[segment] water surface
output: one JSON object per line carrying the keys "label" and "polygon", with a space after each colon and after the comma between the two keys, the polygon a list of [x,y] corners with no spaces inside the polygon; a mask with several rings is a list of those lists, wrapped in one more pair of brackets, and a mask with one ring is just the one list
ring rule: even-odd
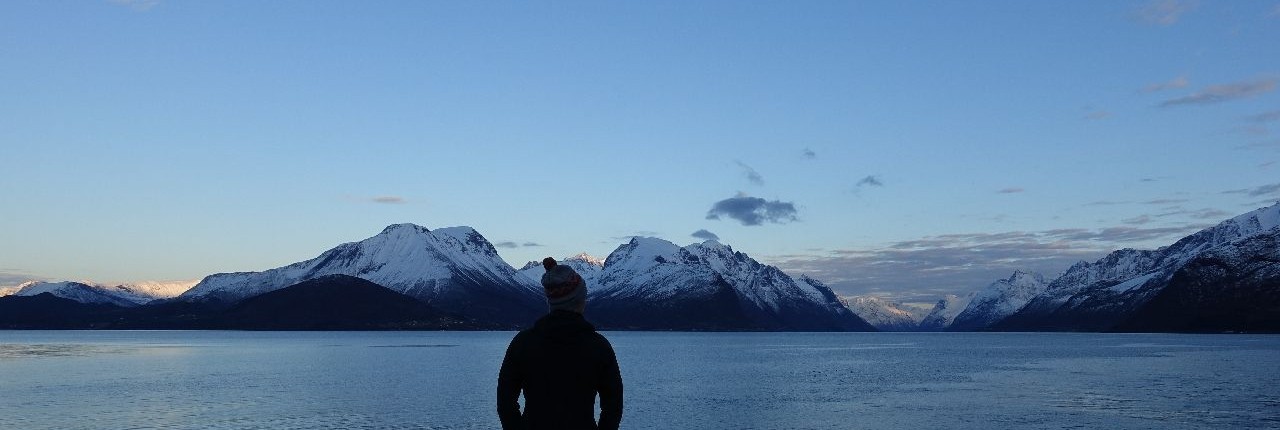
{"label": "water surface", "polygon": [[[1280,428],[1280,335],[1231,335],[978,333],[606,333],[616,348],[626,387],[625,429],[723,429],[1116,428]],[[513,332],[0,331],[0,428],[45,429],[350,429],[496,429],[493,397],[498,366]]]}

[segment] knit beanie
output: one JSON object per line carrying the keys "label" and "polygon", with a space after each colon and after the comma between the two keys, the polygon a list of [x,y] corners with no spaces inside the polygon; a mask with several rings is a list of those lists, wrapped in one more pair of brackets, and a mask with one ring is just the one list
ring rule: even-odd
{"label": "knit beanie", "polygon": [[554,258],[548,257],[543,260],[543,265],[546,270],[541,280],[547,300],[551,310],[575,310],[580,304],[586,300],[587,292],[587,287],[584,280],[570,267],[565,265],[558,265]]}

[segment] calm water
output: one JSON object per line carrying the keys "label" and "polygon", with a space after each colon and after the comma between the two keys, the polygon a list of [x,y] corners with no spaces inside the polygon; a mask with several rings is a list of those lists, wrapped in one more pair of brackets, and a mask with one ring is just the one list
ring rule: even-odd
{"label": "calm water", "polygon": [[[1110,428],[1280,428],[1280,336],[1105,334],[894,334],[626,333],[607,333],[617,351],[627,390],[624,429],[731,429]],[[367,428],[488,429],[498,427],[492,402],[497,369],[511,333],[467,332],[264,332],[168,332],[0,331],[0,429],[238,429]]]}

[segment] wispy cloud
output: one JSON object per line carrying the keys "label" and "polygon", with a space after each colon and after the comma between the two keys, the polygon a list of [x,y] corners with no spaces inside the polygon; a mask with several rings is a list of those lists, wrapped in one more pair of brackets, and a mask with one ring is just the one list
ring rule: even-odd
{"label": "wispy cloud", "polygon": [[1189,85],[1189,80],[1184,76],[1180,76],[1171,80],[1147,85],[1140,89],[1140,92],[1145,93],[1150,93],[1173,89],[1183,88]]}
{"label": "wispy cloud", "polygon": [[1272,184],[1262,185],[1246,191],[1247,195],[1252,197],[1267,196],[1280,196],[1280,183],[1274,183]]}
{"label": "wispy cloud", "polygon": [[704,240],[708,240],[719,241],[719,236],[705,229],[700,229],[691,234],[692,237]]}
{"label": "wispy cloud", "polygon": [[751,183],[758,186],[761,186],[765,184],[763,177],[752,167],[736,159],[735,163],[742,169],[745,176]]}
{"label": "wispy cloud", "polygon": [[1280,121],[1280,110],[1275,110],[1271,111],[1265,112],[1259,114],[1251,115],[1244,118],[1248,121],[1258,123],[1266,123]]}
{"label": "wispy cloud", "polygon": [[1142,202],[1143,204],[1150,205],[1166,205],[1184,203],[1190,200],[1186,199],[1156,199]]}
{"label": "wispy cloud", "polygon": [[812,150],[808,148],[805,148],[803,152],[803,156],[808,159],[812,159],[816,158],[816,153]]}
{"label": "wispy cloud", "polygon": [[1092,110],[1083,116],[1083,119],[1093,121],[1106,119],[1111,117],[1112,113],[1107,111],[1101,110]]}
{"label": "wispy cloud", "polygon": [[1005,188],[995,191],[1000,194],[1009,194],[1020,193],[1025,192],[1025,189],[1020,187],[1009,187]]}
{"label": "wispy cloud", "polygon": [[542,247],[543,245],[533,242],[529,242],[519,243],[512,241],[502,241],[493,244],[496,248],[500,248],[511,249],[522,247]]}
{"label": "wispy cloud", "polygon": [[161,0],[109,0],[110,3],[131,8],[137,11],[147,11],[159,4]]}
{"label": "wispy cloud", "polygon": [[1192,0],[1154,0],[1149,2],[1135,13],[1139,20],[1149,23],[1164,26],[1173,25],[1179,21],[1182,15],[1195,9],[1198,5],[1198,1]]}
{"label": "wispy cloud", "polygon": [[1188,225],[1176,227],[1144,228],[1128,225],[1101,229],[1063,229],[1031,232],[1017,231],[999,233],[957,234],[925,237],[920,239],[893,243],[880,248],[839,250],[816,256],[800,255],[767,257],[785,270],[812,275],[845,294],[885,294],[901,300],[914,299],[936,300],[936,296],[969,292],[1009,275],[1014,270],[1034,270],[1051,276],[1082,260],[1092,261],[1114,250],[1153,240],[1172,240],[1202,229],[1204,225]]}
{"label": "wispy cloud", "polygon": [[1252,97],[1272,91],[1276,88],[1277,78],[1272,77],[1256,80],[1208,86],[1193,94],[1166,100],[1160,103],[1159,107],[1167,107],[1183,105],[1203,105],[1220,103],[1228,101]]}
{"label": "wispy cloud", "polygon": [[385,204],[403,204],[407,202],[404,198],[397,196],[378,196],[370,199],[370,201],[374,203]]}
{"label": "wispy cloud", "polygon": [[1122,222],[1126,224],[1139,225],[1150,223],[1154,219],[1148,215],[1141,215],[1139,216],[1122,220]]}
{"label": "wispy cloud", "polygon": [[884,183],[875,175],[868,175],[860,180],[855,184],[855,188],[861,188],[865,186],[879,187],[883,187]]}
{"label": "wispy cloud", "polygon": [[797,211],[793,203],[776,200],[770,201],[760,198],[741,195],[715,202],[706,215],[706,219],[719,220],[723,216],[738,220],[743,226],[759,226],[766,222],[780,224],[798,220]]}
{"label": "wispy cloud", "polygon": [[750,180],[751,184],[755,184],[755,186],[763,186],[764,182],[764,177],[756,170],[738,160],[733,160],[733,162],[742,169],[742,175],[745,175],[746,180]]}
{"label": "wispy cloud", "polygon": [[1090,202],[1083,205],[1086,206],[1108,206],[1121,205],[1131,203],[1127,201],[1109,201],[1103,200],[1105,201],[1098,201]]}

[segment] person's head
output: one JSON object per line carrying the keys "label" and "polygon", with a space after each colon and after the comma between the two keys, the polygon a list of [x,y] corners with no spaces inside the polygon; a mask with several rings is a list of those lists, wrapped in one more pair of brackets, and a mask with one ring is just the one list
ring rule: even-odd
{"label": "person's head", "polygon": [[548,257],[543,260],[543,265],[546,270],[541,280],[550,310],[568,310],[582,313],[585,308],[587,289],[585,282],[571,267],[557,264],[554,258]]}

